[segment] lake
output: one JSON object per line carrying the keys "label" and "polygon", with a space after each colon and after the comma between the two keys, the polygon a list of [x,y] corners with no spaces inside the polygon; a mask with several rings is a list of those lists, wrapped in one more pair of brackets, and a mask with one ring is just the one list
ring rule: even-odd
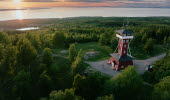
{"label": "lake", "polygon": [[70,8],[58,7],[60,8],[56,8],[38,9],[29,9],[23,10],[25,9],[19,10],[0,10],[0,21],[9,20],[18,19],[22,20],[23,19],[30,19],[47,18],[61,18],[72,17],[89,16],[94,17],[98,16],[107,17],[147,17],[156,16],[154,17],[163,16],[170,17],[170,9],[168,8],[119,8],[103,7],[99,7],[75,8]]}
{"label": "lake", "polygon": [[32,30],[39,29],[39,27],[26,27],[28,28],[23,28],[17,29],[15,30],[21,31]]}

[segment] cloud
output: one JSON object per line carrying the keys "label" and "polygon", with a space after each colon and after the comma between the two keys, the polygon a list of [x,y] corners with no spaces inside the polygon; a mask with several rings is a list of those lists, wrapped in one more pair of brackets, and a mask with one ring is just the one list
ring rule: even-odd
{"label": "cloud", "polygon": [[[147,3],[152,2],[170,2],[169,0],[65,0],[63,1],[70,2],[100,2],[113,1],[126,2],[149,2]],[[64,0],[62,0],[21,0],[24,2],[60,2]],[[0,0],[1,1],[14,1],[12,0]]]}

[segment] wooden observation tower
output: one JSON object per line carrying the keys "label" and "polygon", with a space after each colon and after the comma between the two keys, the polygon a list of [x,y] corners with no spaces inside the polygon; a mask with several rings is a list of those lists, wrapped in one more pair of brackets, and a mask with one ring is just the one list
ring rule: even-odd
{"label": "wooden observation tower", "polygon": [[109,62],[112,66],[113,69],[118,70],[116,71],[122,70],[131,65],[133,65],[133,57],[132,59],[131,55],[128,54],[128,51],[130,51],[129,45],[132,38],[133,40],[133,35],[132,37],[133,32],[127,29],[121,29],[123,30],[118,30],[117,29],[116,34],[117,32],[116,37],[120,38],[119,39],[118,45],[117,49],[118,47],[118,52],[110,55],[112,56],[109,61]]}

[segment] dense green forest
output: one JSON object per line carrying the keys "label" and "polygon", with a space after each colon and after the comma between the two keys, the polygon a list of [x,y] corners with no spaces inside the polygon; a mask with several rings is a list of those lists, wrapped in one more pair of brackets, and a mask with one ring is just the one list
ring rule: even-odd
{"label": "dense green forest", "polygon": [[[30,19],[19,21],[16,20],[12,21],[5,21],[0,23],[1,30],[0,35],[0,100],[127,100],[127,98],[130,100],[170,100],[170,18],[162,17],[128,18],[129,23],[127,27],[123,27],[123,23],[126,26],[127,18],[120,17],[79,17],[77,18],[51,19]],[[121,73],[113,77],[101,73],[94,70],[90,71],[86,69],[91,67],[84,61],[97,61],[109,59],[109,54],[114,52],[118,41],[115,35],[115,30],[121,29],[126,28],[134,31],[134,38],[130,43],[132,55],[135,59],[144,59],[161,54],[166,52],[166,57],[158,61],[153,64],[153,71],[146,71],[143,75],[139,75],[135,70],[135,66],[131,66],[122,71]],[[41,28],[37,30],[21,31],[17,31],[13,29],[18,28],[32,26],[36,26],[37,24]],[[85,60],[84,54],[90,51],[96,51],[100,53],[96,56]]]}

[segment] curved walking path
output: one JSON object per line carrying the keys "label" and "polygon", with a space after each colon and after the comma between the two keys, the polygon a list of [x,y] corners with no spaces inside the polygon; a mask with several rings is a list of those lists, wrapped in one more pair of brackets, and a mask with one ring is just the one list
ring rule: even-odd
{"label": "curved walking path", "polygon": [[[119,71],[112,70],[111,65],[107,63],[109,61],[107,60],[103,60],[105,61],[94,62],[90,62],[86,61],[86,63],[87,63],[94,69],[101,72],[106,74],[110,76],[113,76],[121,72]],[[144,60],[133,60],[133,62],[137,72],[140,74],[143,74],[146,70],[147,66],[152,64],[154,62],[166,56],[166,53],[165,53],[163,54],[162,54],[158,56],[152,57],[148,59]]]}

